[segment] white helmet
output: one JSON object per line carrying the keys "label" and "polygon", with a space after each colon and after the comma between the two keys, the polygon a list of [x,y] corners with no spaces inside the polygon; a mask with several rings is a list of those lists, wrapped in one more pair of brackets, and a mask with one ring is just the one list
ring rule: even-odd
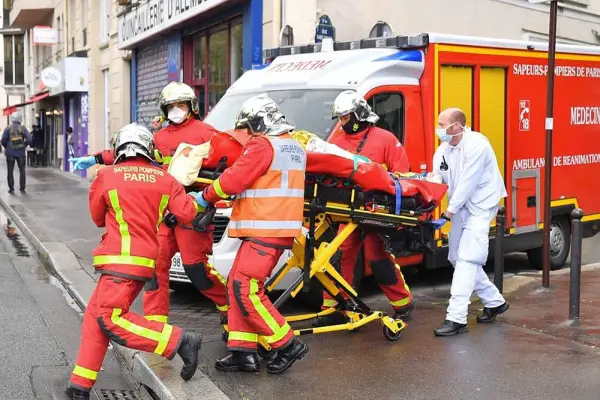
{"label": "white helmet", "polygon": [[126,158],[139,156],[143,156],[151,161],[155,161],[153,157],[155,145],[152,133],[145,127],[136,123],[132,123],[123,127],[119,132],[115,140],[114,149],[116,156],[114,163],[115,164],[122,161]]}
{"label": "white helmet", "polygon": [[380,118],[373,112],[365,99],[356,92],[352,90],[348,90],[339,94],[335,100],[332,111],[332,118],[335,119],[353,113],[358,121],[365,121],[375,124]]}
{"label": "white helmet", "polygon": [[277,136],[295,130],[294,126],[286,121],[285,117],[281,112],[277,103],[267,96],[263,94],[250,98],[243,103],[237,115],[235,125],[235,129],[250,129],[252,134],[264,134],[273,136]]}
{"label": "white helmet", "polygon": [[163,88],[160,94],[158,104],[162,114],[165,119],[168,119],[168,115],[167,106],[171,104],[184,102],[189,103],[190,111],[194,114],[198,114],[199,110],[197,99],[194,89],[188,85],[182,82],[171,82]]}
{"label": "white helmet", "polygon": [[12,123],[16,123],[18,124],[22,123],[22,115],[20,112],[16,111],[11,114],[10,119]]}

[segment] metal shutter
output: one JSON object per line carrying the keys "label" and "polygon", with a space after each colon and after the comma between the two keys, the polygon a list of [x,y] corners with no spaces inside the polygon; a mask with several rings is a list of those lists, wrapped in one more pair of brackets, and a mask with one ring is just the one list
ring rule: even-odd
{"label": "metal shutter", "polygon": [[152,118],[160,113],[157,102],[161,91],[168,83],[168,67],[167,63],[168,55],[168,48],[166,39],[138,50],[137,55],[137,122],[150,128]]}

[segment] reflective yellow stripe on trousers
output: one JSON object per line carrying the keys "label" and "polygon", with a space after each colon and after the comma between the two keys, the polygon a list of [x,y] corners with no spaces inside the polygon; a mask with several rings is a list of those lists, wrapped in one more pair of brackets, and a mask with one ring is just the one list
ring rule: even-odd
{"label": "reflective yellow stripe on trousers", "polygon": [[279,342],[291,329],[288,323],[286,322],[280,327],[277,322],[262,303],[257,295],[258,289],[258,280],[254,279],[250,279],[250,288],[249,297],[254,307],[264,321],[272,331],[273,335],[264,337],[268,344]]}
{"label": "reflective yellow stripe on trousers", "polygon": [[111,320],[114,324],[129,332],[141,337],[158,342],[158,344],[154,351],[155,354],[162,355],[167,347],[173,328],[171,325],[165,324],[161,333],[137,325],[121,317],[122,310],[117,308],[113,310]]}
{"label": "reflective yellow stripe on trousers", "polygon": [[93,380],[93,381],[97,380],[98,372],[82,367],[78,365],[75,365],[73,372],[73,374],[81,377],[86,379]]}

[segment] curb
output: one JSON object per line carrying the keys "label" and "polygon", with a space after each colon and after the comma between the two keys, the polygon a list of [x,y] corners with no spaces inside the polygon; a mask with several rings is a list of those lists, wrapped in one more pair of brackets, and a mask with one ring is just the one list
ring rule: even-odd
{"label": "curb", "polygon": [[[68,271],[86,274],[82,279],[89,279],[91,284],[95,285],[96,281],[81,267],[75,256],[67,246],[61,243],[56,243],[57,247],[63,247],[58,251],[53,251],[36,236],[12,207],[4,196],[0,196],[0,204],[6,213],[16,224],[37,251],[40,257],[51,269],[77,303],[83,312],[87,305],[87,299],[78,292],[69,278],[66,272]],[[112,347],[120,358],[124,361],[125,365],[130,371],[136,383],[143,385],[153,390],[160,400],[176,400],[177,398],[156,374],[148,364],[149,360],[145,354],[139,351],[126,348],[111,342]],[[69,264],[74,260],[79,268],[65,268],[60,264],[58,258]],[[197,371],[196,376],[200,375],[202,380],[208,380],[201,371]],[[60,253],[68,251],[66,258],[72,258],[72,260],[65,260],[65,254]],[[158,364],[155,359],[153,365]]]}

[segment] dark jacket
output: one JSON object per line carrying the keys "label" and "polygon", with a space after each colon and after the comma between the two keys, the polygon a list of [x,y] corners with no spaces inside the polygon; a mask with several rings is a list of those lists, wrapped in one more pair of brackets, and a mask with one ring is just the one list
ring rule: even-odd
{"label": "dark jacket", "polygon": [[[20,124],[13,123],[4,130],[1,141],[2,146],[6,149],[6,155],[14,157],[25,157],[26,147],[32,143],[31,137],[28,131],[25,127]],[[11,140],[11,131],[13,131],[13,137],[22,136],[22,140]],[[19,148],[13,148],[13,143],[17,143],[16,147]]]}

